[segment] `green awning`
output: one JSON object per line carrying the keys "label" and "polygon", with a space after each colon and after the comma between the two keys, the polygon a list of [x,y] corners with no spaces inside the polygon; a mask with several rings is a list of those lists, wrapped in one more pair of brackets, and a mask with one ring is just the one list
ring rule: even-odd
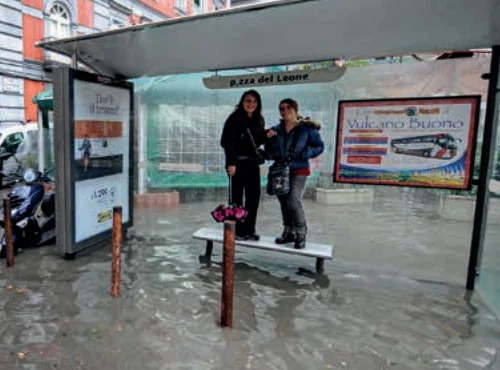
{"label": "green awning", "polygon": [[34,96],[32,100],[33,103],[37,104],[40,110],[46,110],[51,111],[54,109],[53,106],[53,91],[51,88],[50,90],[46,90]]}

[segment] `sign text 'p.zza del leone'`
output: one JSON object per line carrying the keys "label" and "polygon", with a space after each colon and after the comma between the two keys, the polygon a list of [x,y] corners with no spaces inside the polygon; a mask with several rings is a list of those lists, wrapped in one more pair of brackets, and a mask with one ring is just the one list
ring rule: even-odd
{"label": "sign text 'p.zza del leone'", "polygon": [[238,75],[218,76],[214,76],[203,78],[203,82],[206,88],[212,89],[250,88],[260,86],[283,85],[317,83],[334,81],[340,78],[345,74],[346,68],[342,68],[331,66],[331,67],[314,70],[304,71],[275,72],[267,73],[261,73]]}

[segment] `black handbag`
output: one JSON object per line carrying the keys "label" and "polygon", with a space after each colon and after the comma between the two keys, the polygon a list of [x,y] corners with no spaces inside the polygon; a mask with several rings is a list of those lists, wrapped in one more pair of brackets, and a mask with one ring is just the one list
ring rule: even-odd
{"label": "black handbag", "polygon": [[267,194],[279,196],[288,194],[290,191],[290,165],[300,133],[300,126],[298,127],[288,152],[284,163],[276,161],[269,167],[268,178],[266,189]]}
{"label": "black handbag", "polygon": [[266,190],[267,194],[279,196],[288,194],[290,190],[290,169],[288,164],[279,162],[274,162],[269,168],[268,172],[268,176]]}

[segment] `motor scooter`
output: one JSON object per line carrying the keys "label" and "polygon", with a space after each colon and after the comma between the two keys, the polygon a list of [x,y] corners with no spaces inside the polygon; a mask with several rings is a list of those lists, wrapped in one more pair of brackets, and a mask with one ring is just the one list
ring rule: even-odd
{"label": "motor scooter", "polygon": [[[50,170],[43,173],[34,169],[24,169],[22,182],[13,189],[7,196],[10,200],[14,253],[17,254],[24,248],[42,245],[50,241],[55,240],[55,202],[54,183],[48,174]],[[0,242],[0,258],[4,258],[6,254],[6,241],[4,232]],[[3,204],[0,210],[0,227],[5,228]]]}

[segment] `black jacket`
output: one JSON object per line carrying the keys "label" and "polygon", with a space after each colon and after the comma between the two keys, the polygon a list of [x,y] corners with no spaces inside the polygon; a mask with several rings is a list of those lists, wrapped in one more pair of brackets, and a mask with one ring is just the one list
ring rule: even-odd
{"label": "black jacket", "polygon": [[221,139],[221,145],[224,149],[226,157],[226,166],[235,165],[239,157],[247,157],[256,158],[256,152],[247,130],[249,128],[257,148],[263,144],[265,139],[265,123],[263,118],[250,118],[246,113],[239,110],[236,110],[228,117],[225,123]]}

